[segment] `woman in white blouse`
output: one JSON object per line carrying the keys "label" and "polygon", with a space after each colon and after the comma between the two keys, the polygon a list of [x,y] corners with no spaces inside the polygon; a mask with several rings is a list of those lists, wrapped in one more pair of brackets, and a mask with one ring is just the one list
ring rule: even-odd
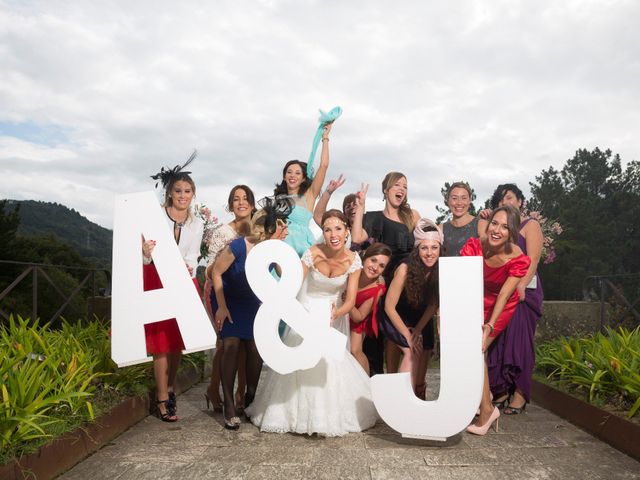
{"label": "woman in white blouse", "polygon": [[[231,190],[228,197],[227,210],[234,214],[234,219],[227,224],[223,224],[213,231],[208,248],[208,264],[206,274],[206,281],[204,289],[204,299],[207,311],[213,321],[215,313],[211,308],[212,283],[213,265],[220,252],[234,239],[248,234],[249,225],[252,215],[256,212],[254,195],[251,189],[245,185],[236,185]],[[223,350],[222,344],[218,334],[218,340],[212,363],[212,373],[209,386],[206,393],[207,405],[211,402],[215,411],[222,411],[222,400],[220,394],[220,366]],[[246,386],[246,377],[245,373],[246,353],[243,346],[239,352],[238,383],[235,398],[236,408],[243,406]],[[216,329],[216,334],[220,333]]]}
{"label": "woman in white blouse", "polygon": [[[203,222],[191,213],[191,203],[196,191],[195,185],[188,172],[182,171],[195,157],[196,151],[182,167],[177,166],[172,169],[164,169],[153,178],[161,181],[165,190],[165,201],[163,205],[168,226],[171,230],[187,268],[193,279],[195,286],[199,290],[195,275],[203,234]],[[173,390],[184,345],[176,320],[174,318],[145,325],[145,333],[147,352],[153,355],[156,388],[157,414],[163,421],[172,422],[177,420],[176,396]],[[144,291],[162,288],[162,284],[152,260],[152,254],[156,241],[152,239],[143,239],[144,281]]]}

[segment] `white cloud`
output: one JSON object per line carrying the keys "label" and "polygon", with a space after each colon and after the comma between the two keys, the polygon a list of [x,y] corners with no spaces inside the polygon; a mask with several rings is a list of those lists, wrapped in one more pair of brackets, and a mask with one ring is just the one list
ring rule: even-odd
{"label": "white cloud", "polygon": [[528,182],[551,164],[558,168],[579,148],[610,147],[627,161],[639,158],[640,139],[633,133],[640,121],[639,55],[640,35],[636,26],[640,5],[633,1],[552,2],[474,1],[434,2],[343,2],[327,1],[199,2],[81,2],[41,1],[0,3],[0,124],[54,125],[66,133],[64,139],[48,145],[0,133],[0,196],[61,202],[110,227],[113,194],[152,188],[149,176],[162,166],[179,164],[196,147],[201,152],[193,167],[199,197],[225,217],[221,208],[232,185],[246,182],[260,195],[269,194],[287,159],[307,159],[318,110],[340,105],[345,109],[332,134],[330,177],[344,172],[348,179],[343,192],[354,191],[362,180],[372,184],[370,209],[378,202],[380,181],[388,170],[401,170],[409,176],[411,202],[423,215],[434,216],[444,181],[470,180],[482,202],[499,182],[515,181],[528,191]]}

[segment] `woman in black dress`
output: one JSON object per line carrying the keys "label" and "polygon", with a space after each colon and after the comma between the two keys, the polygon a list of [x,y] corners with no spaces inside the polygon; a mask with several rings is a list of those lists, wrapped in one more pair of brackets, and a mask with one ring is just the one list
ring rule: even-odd
{"label": "woman in black dress", "polygon": [[[413,231],[420,217],[419,213],[410,207],[408,200],[408,188],[406,175],[399,172],[389,172],[382,181],[382,190],[384,197],[385,205],[384,210],[364,213],[367,185],[357,195],[357,205],[352,227],[352,242],[357,243],[365,242],[369,239],[383,243],[390,247],[392,252],[390,262],[385,271],[384,277],[388,285],[397,265],[409,255],[414,245]],[[378,339],[365,339],[364,350],[369,360],[372,374],[383,373],[383,336],[379,335]],[[394,343],[387,344],[386,359],[388,373],[397,373],[400,361],[401,351]]]}

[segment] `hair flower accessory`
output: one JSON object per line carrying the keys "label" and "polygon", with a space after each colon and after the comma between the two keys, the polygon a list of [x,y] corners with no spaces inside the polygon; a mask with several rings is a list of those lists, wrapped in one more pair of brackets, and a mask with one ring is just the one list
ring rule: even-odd
{"label": "hair flower accessory", "polygon": [[172,168],[166,167],[162,167],[160,171],[156,174],[150,177],[155,180],[160,180],[154,185],[157,189],[158,183],[162,183],[163,189],[169,184],[171,180],[181,174],[187,175],[193,172],[182,170],[186,167],[196,158],[198,154],[197,150],[194,150],[193,152],[186,162],[182,166],[178,165]]}
{"label": "hair flower accessory", "polygon": [[293,210],[294,203],[292,197],[284,195],[280,195],[275,197],[265,197],[257,201],[258,204],[265,213],[264,230],[270,234],[274,234],[278,220],[285,221]]}

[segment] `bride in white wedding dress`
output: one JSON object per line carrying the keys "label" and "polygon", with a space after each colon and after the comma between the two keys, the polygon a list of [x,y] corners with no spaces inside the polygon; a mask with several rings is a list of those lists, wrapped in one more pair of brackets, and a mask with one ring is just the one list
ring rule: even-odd
{"label": "bride in white wedding dress", "polygon": [[[330,436],[339,436],[351,432],[363,431],[376,423],[378,416],[371,398],[370,378],[346,348],[345,355],[339,360],[323,357],[315,367],[282,375],[272,370],[268,371],[259,386],[254,400],[245,411],[252,421],[261,431],[274,432],[289,432]],[[331,325],[349,337],[348,313],[354,304],[362,264],[358,255],[344,248],[348,233],[346,217],[339,210],[329,210],[323,216],[322,227],[325,244],[312,246],[302,257],[305,280],[298,295],[298,300],[307,307],[310,298],[329,298],[334,305]],[[289,328],[283,340],[288,345],[298,344],[302,338]],[[341,299],[346,289],[345,302]]]}

